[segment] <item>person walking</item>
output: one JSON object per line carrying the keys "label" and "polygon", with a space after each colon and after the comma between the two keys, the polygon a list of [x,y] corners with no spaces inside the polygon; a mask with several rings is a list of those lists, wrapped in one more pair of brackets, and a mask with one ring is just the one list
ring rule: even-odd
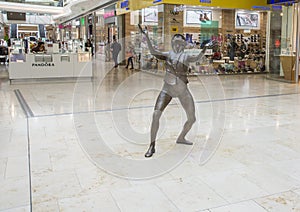
{"label": "person walking", "polygon": [[111,43],[107,42],[105,48],[105,61],[109,62],[111,57],[111,53],[110,44]]}
{"label": "person walking", "polygon": [[236,51],[238,47],[237,43],[236,42],[236,38],[234,37],[232,37],[228,43],[227,50],[228,48],[228,56],[229,56],[231,61],[234,61],[234,57],[236,56]]}
{"label": "person walking", "polygon": [[129,69],[134,69],[133,63],[134,53],[134,47],[131,42],[130,42],[128,46],[127,54],[128,58],[126,68],[127,70],[130,64],[131,64],[131,68]]}
{"label": "person walking", "polygon": [[25,54],[29,53],[28,52],[29,46],[28,41],[29,40],[25,38],[23,41],[24,43]]}
{"label": "person walking", "polygon": [[118,57],[119,53],[121,50],[121,44],[117,42],[115,35],[113,38],[113,43],[111,45],[112,56],[115,64],[115,66],[113,67],[117,68],[118,66]]}
{"label": "person walking", "polygon": [[85,51],[89,51],[92,55],[93,57],[94,54],[93,49],[93,45],[90,39],[87,39],[86,43],[85,44]]}

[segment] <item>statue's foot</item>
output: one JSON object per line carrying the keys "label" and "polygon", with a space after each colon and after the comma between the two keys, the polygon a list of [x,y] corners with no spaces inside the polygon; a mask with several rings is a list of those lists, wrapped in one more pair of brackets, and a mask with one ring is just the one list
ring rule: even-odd
{"label": "statue's foot", "polygon": [[145,152],[145,157],[152,157],[152,156],[155,152],[155,143],[151,143],[146,153]]}
{"label": "statue's foot", "polygon": [[179,144],[192,145],[193,145],[193,142],[188,141],[185,139],[177,139],[176,143]]}

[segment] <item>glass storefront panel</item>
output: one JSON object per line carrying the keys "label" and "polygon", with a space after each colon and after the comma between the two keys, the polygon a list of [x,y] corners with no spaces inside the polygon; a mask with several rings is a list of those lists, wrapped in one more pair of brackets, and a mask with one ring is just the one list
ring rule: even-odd
{"label": "glass storefront panel", "polygon": [[[265,10],[259,11],[236,9],[210,8],[185,5],[178,5],[165,4],[157,6],[145,8],[140,11],[141,19],[137,22],[146,27],[154,47],[162,51],[169,51],[171,48],[171,39],[173,35],[178,33],[183,35],[186,40],[186,47],[185,51],[194,54],[199,53],[207,43],[214,44],[205,51],[206,61],[190,64],[190,74],[200,75],[203,74],[257,74],[266,73],[266,68],[265,64],[266,58],[266,37],[268,14]],[[147,46],[144,41],[141,50],[141,69],[157,71],[163,70],[160,65],[160,61],[154,60],[152,55],[148,51]],[[135,41],[138,33],[137,27],[132,27],[126,26],[127,36],[131,37],[130,41]],[[126,16],[130,19],[129,24],[133,18],[133,13]]]}
{"label": "glass storefront panel", "polygon": [[267,65],[269,72],[268,77],[272,79],[280,80],[288,82],[296,82],[296,72],[295,74],[296,66],[296,55],[297,21],[297,4],[292,4],[290,5],[279,5],[273,6],[273,10],[270,12],[269,16],[270,20],[269,25],[269,39],[268,43],[269,59]]}

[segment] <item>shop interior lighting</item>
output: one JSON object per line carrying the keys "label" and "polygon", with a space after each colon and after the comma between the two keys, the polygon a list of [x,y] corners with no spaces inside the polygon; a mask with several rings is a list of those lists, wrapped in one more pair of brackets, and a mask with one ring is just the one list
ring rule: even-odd
{"label": "shop interior lighting", "polygon": [[64,11],[62,7],[45,6],[28,4],[22,4],[22,8],[20,8],[20,4],[19,3],[5,2],[0,1],[0,8],[3,10],[9,11],[24,12],[35,12],[39,13],[56,14],[63,14]]}

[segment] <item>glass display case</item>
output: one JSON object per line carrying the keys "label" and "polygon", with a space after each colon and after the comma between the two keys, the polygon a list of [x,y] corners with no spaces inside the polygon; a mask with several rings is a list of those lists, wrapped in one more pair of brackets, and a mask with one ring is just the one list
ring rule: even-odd
{"label": "glass display case", "polygon": [[34,55],[34,62],[53,62],[53,60],[52,55],[44,54],[36,54],[38,55]]}
{"label": "glass display case", "polygon": [[61,55],[60,57],[60,61],[63,62],[70,62],[70,55]]}
{"label": "glass display case", "polygon": [[91,54],[86,52],[81,52],[83,53],[78,53],[78,62],[87,62],[91,61]]}
{"label": "glass display case", "polygon": [[10,58],[10,62],[26,62],[26,55],[22,53],[21,54],[19,53],[11,53]]}

